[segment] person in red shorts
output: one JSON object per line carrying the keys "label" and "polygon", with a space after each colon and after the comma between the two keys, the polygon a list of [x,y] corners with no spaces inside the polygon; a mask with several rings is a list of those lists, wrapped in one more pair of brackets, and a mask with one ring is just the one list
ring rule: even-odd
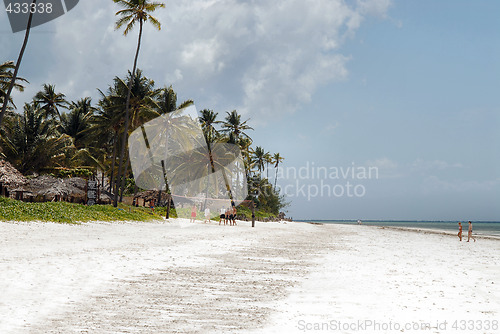
{"label": "person in red shorts", "polygon": [[197,215],[196,208],[196,207],[194,204],[191,211],[191,217],[190,222],[194,223]]}

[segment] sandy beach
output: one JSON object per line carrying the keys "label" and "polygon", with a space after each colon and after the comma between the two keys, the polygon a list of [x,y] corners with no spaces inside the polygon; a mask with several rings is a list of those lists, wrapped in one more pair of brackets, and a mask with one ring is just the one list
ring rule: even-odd
{"label": "sandy beach", "polygon": [[350,225],[319,225],[303,223],[258,223],[254,229],[245,221],[235,227],[190,222],[179,219],[150,223],[90,223],[75,225],[33,222],[29,223],[0,222],[0,333],[335,333],[458,333],[500,333],[500,240],[480,238],[475,242],[461,242],[453,235]]}

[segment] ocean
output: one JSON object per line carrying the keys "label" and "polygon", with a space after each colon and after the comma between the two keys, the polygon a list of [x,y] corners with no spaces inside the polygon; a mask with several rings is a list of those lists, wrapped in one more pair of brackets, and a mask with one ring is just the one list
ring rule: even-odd
{"label": "ocean", "polygon": [[[367,220],[368,221],[362,221],[362,225],[383,226],[404,227],[415,228],[444,231],[456,231],[458,234],[458,221],[389,221]],[[479,222],[472,221],[473,229],[473,235],[486,235],[500,237],[500,222],[496,221],[477,221]],[[330,223],[341,224],[357,224],[357,221],[343,220],[307,220],[306,222]],[[463,230],[463,234],[466,238],[468,229],[468,221],[462,221]]]}

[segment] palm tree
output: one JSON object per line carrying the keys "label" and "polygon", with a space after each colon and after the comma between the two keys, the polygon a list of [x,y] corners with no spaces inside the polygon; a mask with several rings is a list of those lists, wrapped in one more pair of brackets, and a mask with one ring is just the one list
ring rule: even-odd
{"label": "palm tree", "polygon": [[[7,96],[7,91],[12,79],[13,75],[12,70],[16,68],[12,61],[6,61],[0,65],[0,105],[3,105],[4,98]],[[21,83],[14,81],[14,88],[20,91],[24,91],[24,87]],[[27,82],[27,80],[23,78],[17,78],[17,81]],[[11,104],[15,107],[11,98],[9,98],[9,104]]]}
{"label": "palm tree", "polygon": [[91,98],[87,97],[76,102],[72,102],[69,108],[69,113],[63,113],[60,117],[60,122],[58,126],[59,131],[73,138],[74,144],[76,148],[83,148],[84,145],[83,140],[85,139],[87,132],[91,125],[90,120],[96,110],[97,109],[91,106]]}
{"label": "palm tree", "polygon": [[[148,13],[154,12],[158,8],[162,8],[166,7],[163,3],[153,2],[146,0],[112,0],[116,3],[125,8],[115,14],[120,17],[116,23],[116,29],[118,29],[125,25],[124,35],[126,36],[133,28],[138,21],[139,25],[139,33],[137,47],[132,72],[132,79],[129,84],[126,102],[125,115],[125,123],[122,141],[122,145],[119,159],[118,178],[120,178],[127,140],[129,121],[129,113],[131,89],[131,85],[133,81],[133,77],[136,71],[142,36],[144,22],[150,21],[154,27],[160,30],[161,26],[160,22]],[[118,199],[118,188],[115,192],[114,205],[116,208]],[[125,185],[125,178],[122,179],[122,192]]]}
{"label": "palm tree", "polygon": [[204,135],[208,145],[209,145],[215,141],[218,135],[218,131],[215,129],[214,125],[221,122],[216,120],[218,114],[211,110],[207,109],[203,109],[199,118],[202,128]]}
{"label": "palm tree", "polygon": [[263,170],[264,169],[265,159],[265,152],[263,148],[259,146],[257,146],[253,154],[253,161],[257,167],[258,170],[261,175]]}
{"label": "palm tree", "polygon": [[230,143],[237,143],[241,135],[245,137],[250,138],[246,133],[245,130],[253,130],[253,128],[247,125],[248,120],[241,122],[241,115],[239,115],[235,109],[231,113],[227,112],[227,115],[224,122],[222,124],[222,132],[228,135]]}
{"label": "palm tree", "polygon": [[267,151],[264,155],[264,160],[266,164],[266,178],[269,179],[269,163],[270,165],[273,161],[273,159],[270,153],[268,152]]}
{"label": "palm tree", "polygon": [[246,137],[242,137],[238,140],[238,144],[240,148],[244,164],[245,170],[245,172],[247,180],[249,179],[251,174],[253,171],[254,164],[252,160],[253,152],[252,147],[251,149],[252,140]]}
{"label": "palm tree", "polygon": [[278,174],[278,169],[279,165],[284,159],[284,158],[280,156],[280,153],[276,153],[273,155],[273,159],[275,166],[274,166],[276,170],[275,180],[274,189],[276,189],[277,178]]}
{"label": "palm tree", "polygon": [[[17,76],[23,56],[24,52],[26,48],[31,28],[33,13],[31,10],[28,19],[27,26],[24,39],[13,74],[9,85],[5,94],[2,108],[0,112],[0,127],[4,117],[10,100],[10,96],[17,80]],[[36,5],[37,0],[33,0],[30,8]]]}
{"label": "palm tree", "polygon": [[57,117],[59,119],[61,115],[58,107],[67,108],[68,104],[65,98],[65,95],[61,93],[57,93],[55,90],[55,85],[43,84],[43,89],[36,94],[34,98],[35,101],[40,104],[41,109],[45,118],[50,117],[54,119]]}
{"label": "palm tree", "polygon": [[[99,103],[100,109],[92,121],[95,128],[95,134],[99,136],[98,140],[102,139],[101,134],[108,134],[107,139],[111,130],[115,137],[112,141],[113,153],[110,178],[111,184],[115,185],[115,191],[118,191],[119,185],[121,178],[118,176],[113,184],[115,167],[116,153],[117,149],[121,149],[119,135],[125,131],[124,126],[124,110],[128,97],[129,103],[129,117],[132,130],[144,123],[160,115],[160,104],[158,101],[163,90],[154,88],[154,81],[142,75],[142,71],[137,68],[136,75],[129,73],[126,79],[114,77],[112,86],[109,87],[106,94],[99,90],[102,97]],[[123,177],[126,177],[128,170],[128,158],[125,163],[127,163]],[[131,91],[130,96],[128,96],[128,88],[130,85]]]}
{"label": "palm tree", "polygon": [[71,157],[74,151],[71,138],[64,134],[58,134],[54,126],[54,122],[45,118],[38,103],[34,102],[30,104],[25,104],[23,114],[13,114],[6,118],[6,122],[2,128],[0,140],[3,153],[7,159],[17,167],[22,173],[39,172],[48,167],[59,167],[67,165],[68,157]]}

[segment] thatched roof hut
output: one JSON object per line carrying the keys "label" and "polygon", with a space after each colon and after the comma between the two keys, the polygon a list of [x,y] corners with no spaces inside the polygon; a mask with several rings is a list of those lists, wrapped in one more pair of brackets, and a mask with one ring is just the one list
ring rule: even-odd
{"label": "thatched roof hut", "polygon": [[8,162],[4,160],[0,159],[0,181],[4,187],[10,190],[16,188],[23,186],[27,183],[27,179],[15,168]]}
{"label": "thatched roof hut", "polygon": [[30,179],[24,185],[11,191],[23,191],[28,196],[44,196],[48,198],[52,198],[59,196],[62,198],[69,198],[71,197],[84,199],[86,195],[85,192],[85,186],[86,182],[85,179],[77,178],[65,179],[61,179],[48,175],[43,175],[36,178]]}

